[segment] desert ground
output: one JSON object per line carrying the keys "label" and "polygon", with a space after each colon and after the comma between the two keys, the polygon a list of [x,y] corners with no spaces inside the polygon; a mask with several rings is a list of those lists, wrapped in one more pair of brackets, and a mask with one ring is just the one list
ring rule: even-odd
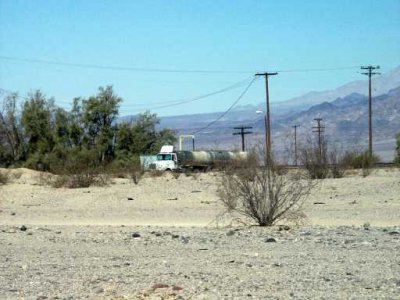
{"label": "desert ground", "polygon": [[220,173],[197,174],[189,176],[182,174],[177,178],[171,174],[155,177],[145,175],[136,186],[130,179],[116,178],[107,186],[74,189],[54,188],[46,184],[45,175],[28,169],[10,169],[11,181],[0,188],[0,299],[289,299],[400,299],[400,170],[395,168],[373,170],[369,176],[363,177],[359,171],[352,171],[343,178],[322,180],[302,206],[308,219],[296,224],[282,222],[275,226],[262,228],[234,219],[216,220],[223,210],[217,194]]}

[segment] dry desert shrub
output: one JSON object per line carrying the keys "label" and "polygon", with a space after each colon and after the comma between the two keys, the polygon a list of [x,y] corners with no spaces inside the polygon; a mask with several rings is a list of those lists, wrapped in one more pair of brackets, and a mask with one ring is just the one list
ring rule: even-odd
{"label": "dry desert shrub", "polygon": [[109,170],[108,168],[105,170],[110,177],[117,178],[123,178],[132,180],[133,184],[138,184],[144,174],[144,170],[139,166],[139,167],[135,166],[127,167],[117,168],[113,166]]}
{"label": "dry desert shrub", "polygon": [[14,179],[20,179],[23,173],[21,170],[13,170],[12,177]]}
{"label": "dry desert shrub", "polygon": [[180,172],[172,172],[172,177],[173,175],[174,179],[179,179],[179,178],[181,174]]}
{"label": "dry desert shrub", "polygon": [[151,178],[155,178],[162,177],[164,173],[163,171],[157,170],[150,170],[148,173]]}
{"label": "dry desert shrub", "polygon": [[315,186],[316,182],[311,180],[301,171],[293,171],[283,174],[276,169],[271,161],[268,167],[260,167],[258,160],[256,155],[251,155],[246,164],[241,168],[237,169],[225,170],[222,174],[220,185],[218,192],[221,201],[227,213],[236,213],[244,217],[251,219],[261,226],[270,226],[276,223],[277,221],[286,219],[291,221],[305,217],[301,210],[301,205],[310,193],[311,189]]}
{"label": "dry desert shrub", "polygon": [[300,151],[300,155],[299,155],[301,163],[307,171],[311,179],[322,179],[326,178],[329,174],[329,162],[327,150],[327,144],[323,143],[320,147],[314,143],[310,142],[308,147],[303,147]]}
{"label": "dry desert shrub", "polygon": [[348,152],[344,155],[343,159],[347,165],[354,169],[361,169],[362,171],[362,176],[365,177],[371,174],[371,170],[374,165],[375,164],[380,162],[380,157],[374,154],[370,157],[368,152],[367,151],[363,152],[355,151],[351,151],[353,152]]}
{"label": "dry desert shrub", "polygon": [[99,163],[96,151],[81,151],[67,157],[66,160],[58,164],[54,163],[51,171],[58,176],[55,176],[51,183],[52,186],[58,188],[62,187],[71,188],[84,188],[95,185],[98,186],[104,186],[110,184],[110,176],[111,168],[106,168],[106,165]]}
{"label": "dry desert shrub", "polygon": [[51,182],[51,186],[58,188],[64,187],[69,188],[86,188],[92,186],[107,186],[110,182],[110,177],[106,174],[98,172],[87,170],[89,171],[73,174],[68,174],[56,176]]}
{"label": "dry desert shrub", "polygon": [[43,186],[52,186],[53,184],[54,179],[52,173],[40,172],[38,176],[37,174],[36,180],[38,185]]}
{"label": "dry desert shrub", "polygon": [[144,173],[144,172],[143,168],[139,165],[135,165],[130,168],[129,169],[129,176],[133,182],[134,184],[138,184],[142,177],[143,177]]}
{"label": "dry desert shrub", "polygon": [[112,163],[104,169],[106,170],[109,175],[115,178],[124,178],[131,179],[134,184],[138,184],[145,172],[141,165],[139,160],[130,160],[132,161],[121,162],[117,161]]}
{"label": "dry desert shrub", "polygon": [[10,179],[10,174],[8,170],[0,170],[0,185],[4,185],[8,183],[9,183]]}

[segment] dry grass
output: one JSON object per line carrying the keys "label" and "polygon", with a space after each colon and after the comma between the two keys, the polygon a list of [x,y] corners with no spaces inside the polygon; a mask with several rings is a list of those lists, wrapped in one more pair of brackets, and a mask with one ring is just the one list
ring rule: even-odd
{"label": "dry grass", "polygon": [[69,188],[86,188],[92,186],[105,186],[109,185],[111,181],[110,177],[106,174],[103,174],[88,172],[86,173],[73,174],[65,175],[61,175],[54,178],[51,183],[51,186],[58,188],[64,187]]}

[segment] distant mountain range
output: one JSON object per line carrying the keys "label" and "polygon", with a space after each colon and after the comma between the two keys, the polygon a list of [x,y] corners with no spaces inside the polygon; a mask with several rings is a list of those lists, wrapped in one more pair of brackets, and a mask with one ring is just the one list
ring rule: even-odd
{"label": "distant mountain range", "polygon": [[[276,114],[280,115],[286,113],[291,113],[300,111],[308,108],[314,105],[324,102],[331,102],[339,98],[342,98],[355,93],[367,96],[368,94],[368,80],[356,80],[332,90],[322,91],[312,91],[301,96],[290,99],[286,101],[271,104],[271,106],[275,111]],[[373,96],[377,96],[388,93],[391,90],[400,86],[400,66],[387,72],[382,75],[373,77],[372,81],[373,87]]]}
{"label": "distant mountain range", "polygon": [[[298,132],[300,141],[313,136],[312,127],[316,125],[314,118],[320,117],[325,128],[325,137],[339,147],[365,149],[368,139],[368,80],[360,80],[351,82],[332,90],[316,92],[310,92],[304,95],[282,102],[271,104],[274,147],[275,152],[282,152],[293,139],[293,124],[301,125]],[[197,146],[201,148],[220,148],[227,149],[238,148],[240,144],[240,137],[232,134],[236,126],[252,126],[253,135],[247,135],[246,140],[248,145],[263,143],[265,134],[264,117],[254,114],[258,107],[264,107],[265,103],[258,106],[239,106],[208,128],[202,129],[220,116],[221,112],[202,114],[162,117],[160,127],[168,127],[177,129],[177,134],[188,134],[195,133]],[[386,162],[393,159],[395,143],[394,137],[396,133],[400,131],[400,66],[388,72],[373,78],[373,127],[374,149]]]}

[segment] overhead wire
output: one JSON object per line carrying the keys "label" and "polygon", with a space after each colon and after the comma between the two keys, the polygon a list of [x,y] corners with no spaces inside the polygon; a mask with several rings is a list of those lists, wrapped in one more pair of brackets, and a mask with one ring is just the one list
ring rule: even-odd
{"label": "overhead wire", "polygon": [[[258,72],[257,70],[209,70],[187,69],[177,69],[155,68],[151,68],[124,66],[101,65],[97,64],[77,63],[67,62],[56,60],[48,60],[40,59],[24,58],[9,56],[0,55],[0,60],[18,61],[21,62],[38,64],[55,65],[70,67],[107,70],[122,71],[147,72],[168,73],[183,73],[226,74],[254,74]],[[269,70],[282,73],[303,72],[311,72],[334,71],[339,71],[353,69],[361,67],[359,66],[346,66],[342,67],[319,68],[297,69],[282,69],[282,70],[271,68],[265,68]]]}
{"label": "overhead wire", "polygon": [[258,77],[254,76],[254,77],[244,90],[239,96],[226,111],[221,114],[218,118],[212,121],[205,126],[198,130],[192,133],[193,135],[198,133],[208,128],[217,122],[221,119],[233,109],[236,105],[243,97],[247,92],[252,85]]}
{"label": "overhead wire", "polygon": [[304,72],[318,72],[331,71],[335,71],[348,70],[357,68],[358,69],[361,67],[359,66],[349,66],[345,67],[341,67],[323,68],[319,68],[301,69],[290,69],[284,70],[286,69],[281,70],[277,70],[276,72],[281,73],[285,73]]}
{"label": "overhead wire", "polygon": [[241,73],[253,73],[253,71],[227,70],[204,70],[174,69],[154,68],[132,67],[115,66],[105,65],[92,64],[74,63],[67,62],[36,59],[21,58],[15,57],[5,56],[1,55],[0,59],[5,60],[17,61],[29,63],[43,64],[52,65],[57,65],[62,66],[83,68],[98,69],[109,70],[124,71],[147,72],[170,73],[196,73],[213,74],[211,73],[220,74],[226,74],[230,73],[234,74]]}
{"label": "overhead wire", "polygon": [[[189,103],[206,98],[222,93],[235,89],[241,86],[246,83],[249,79],[253,77],[253,75],[222,89],[202,95],[191,98],[189,98],[177,100],[158,102],[154,102],[151,104],[162,104],[159,106],[151,106],[152,109],[156,109],[174,106]],[[148,108],[148,104],[140,103],[136,104],[127,104],[123,105],[124,107],[141,106],[147,106]]]}
{"label": "overhead wire", "polygon": [[[246,79],[240,81],[221,89],[205,94],[191,98],[170,101],[151,103],[154,104],[164,104],[166,105],[153,106],[149,106],[143,103],[136,105],[146,105],[146,110],[153,109],[157,109],[170,107],[189,103],[207,98],[216,95],[232,90],[238,88],[247,82],[247,81],[254,76],[250,76],[245,78]],[[127,108],[137,106],[134,104],[122,104],[120,108]],[[12,92],[2,88],[0,88],[0,91],[3,91],[5,93],[11,94]],[[20,96],[18,94],[17,98],[29,99],[28,97]],[[56,101],[57,103],[66,104],[72,104],[66,102]]]}

